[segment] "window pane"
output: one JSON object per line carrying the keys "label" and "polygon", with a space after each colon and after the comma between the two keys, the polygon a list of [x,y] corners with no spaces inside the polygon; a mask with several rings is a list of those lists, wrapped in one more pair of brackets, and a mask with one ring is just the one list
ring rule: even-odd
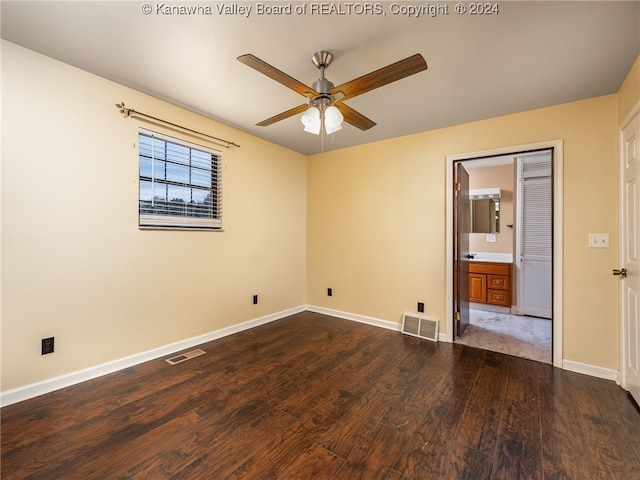
{"label": "window pane", "polygon": [[212,160],[212,156],[210,153],[197,150],[192,150],[192,166],[195,168],[211,171]]}
{"label": "window pane", "polygon": [[167,146],[167,160],[173,162],[185,164],[189,164],[189,148],[179,145],[168,143]]}
{"label": "window pane", "polygon": [[165,158],[165,154],[166,142],[162,140],[143,135],[139,135],[139,151],[140,155],[143,155],[148,157],[152,157],[164,160]]}
{"label": "window pane", "polygon": [[211,187],[212,183],[211,172],[210,170],[192,169],[191,175],[192,175],[191,179],[191,183],[198,186],[205,187]]}
{"label": "window pane", "polygon": [[152,174],[152,159],[144,156],[140,155],[139,159],[140,171],[140,173],[139,171],[141,177],[146,177],[151,178]]}
{"label": "window pane", "polygon": [[169,181],[186,184],[190,183],[189,178],[190,168],[186,165],[180,165],[169,163],[167,165],[166,179]]}

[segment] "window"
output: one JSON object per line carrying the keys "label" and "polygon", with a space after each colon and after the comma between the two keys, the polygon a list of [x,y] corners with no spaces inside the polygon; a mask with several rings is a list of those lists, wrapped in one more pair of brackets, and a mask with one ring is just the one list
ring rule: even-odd
{"label": "window", "polygon": [[210,149],[146,130],[140,129],[138,140],[139,152],[139,224],[140,228],[198,229],[220,230],[222,226],[221,219],[221,153]]}

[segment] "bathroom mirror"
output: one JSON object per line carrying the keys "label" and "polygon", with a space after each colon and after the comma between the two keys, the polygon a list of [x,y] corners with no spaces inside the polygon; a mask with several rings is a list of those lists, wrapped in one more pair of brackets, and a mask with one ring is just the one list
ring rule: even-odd
{"label": "bathroom mirror", "polygon": [[499,233],[500,229],[499,218],[500,203],[499,198],[470,198],[471,212],[471,233]]}
{"label": "bathroom mirror", "polygon": [[481,189],[469,189],[469,202],[471,210],[471,233],[499,233],[500,229],[499,221],[501,189],[497,188],[485,188]]}

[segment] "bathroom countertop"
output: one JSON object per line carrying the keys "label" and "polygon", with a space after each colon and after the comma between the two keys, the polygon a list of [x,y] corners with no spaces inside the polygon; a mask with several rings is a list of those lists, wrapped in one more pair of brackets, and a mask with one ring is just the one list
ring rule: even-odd
{"label": "bathroom countertop", "polygon": [[482,262],[510,263],[513,263],[513,255],[504,253],[496,253],[480,252],[478,253],[474,252],[469,253],[475,256],[469,261]]}

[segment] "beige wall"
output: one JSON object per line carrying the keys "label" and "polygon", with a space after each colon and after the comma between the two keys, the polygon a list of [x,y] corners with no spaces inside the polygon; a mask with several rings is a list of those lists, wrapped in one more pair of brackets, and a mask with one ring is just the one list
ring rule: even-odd
{"label": "beige wall", "polygon": [[[310,157],[308,168],[308,303],[400,323],[403,311],[415,311],[417,301],[425,302],[425,314],[441,320],[441,330],[446,331],[451,327],[445,319],[445,191],[447,155],[480,151],[560,139],[564,140],[564,355],[566,359],[613,369],[618,368],[618,285],[610,274],[618,259],[617,216],[618,169],[617,164],[617,96],[601,97],[442,129]],[[611,232],[612,249],[604,250],[587,249],[588,232]],[[333,297],[326,297],[326,287],[333,287]]]}
{"label": "beige wall", "polygon": [[514,164],[507,165],[475,168],[469,168],[469,189],[497,188],[501,189],[500,208],[500,232],[495,234],[496,242],[487,242],[487,233],[471,233],[469,237],[469,252],[480,252],[513,254],[513,229],[506,226],[514,224],[514,215],[513,211],[514,205]]}
{"label": "beige wall", "polygon": [[635,107],[636,108],[640,102],[640,56],[638,56],[626,78],[618,93],[618,122],[622,123]]}
{"label": "beige wall", "polygon": [[[306,275],[306,157],[3,41],[2,60],[2,391],[117,359],[304,304]],[[240,149],[223,149],[223,232],[140,231],[137,226],[137,127],[155,128],[138,120],[124,118],[113,105],[123,100],[129,107],[239,143]],[[56,337],[56,353],[40,356],[40,339],[51,335]],[[259,305],[252,305],[252,294],[259,294]]]}

